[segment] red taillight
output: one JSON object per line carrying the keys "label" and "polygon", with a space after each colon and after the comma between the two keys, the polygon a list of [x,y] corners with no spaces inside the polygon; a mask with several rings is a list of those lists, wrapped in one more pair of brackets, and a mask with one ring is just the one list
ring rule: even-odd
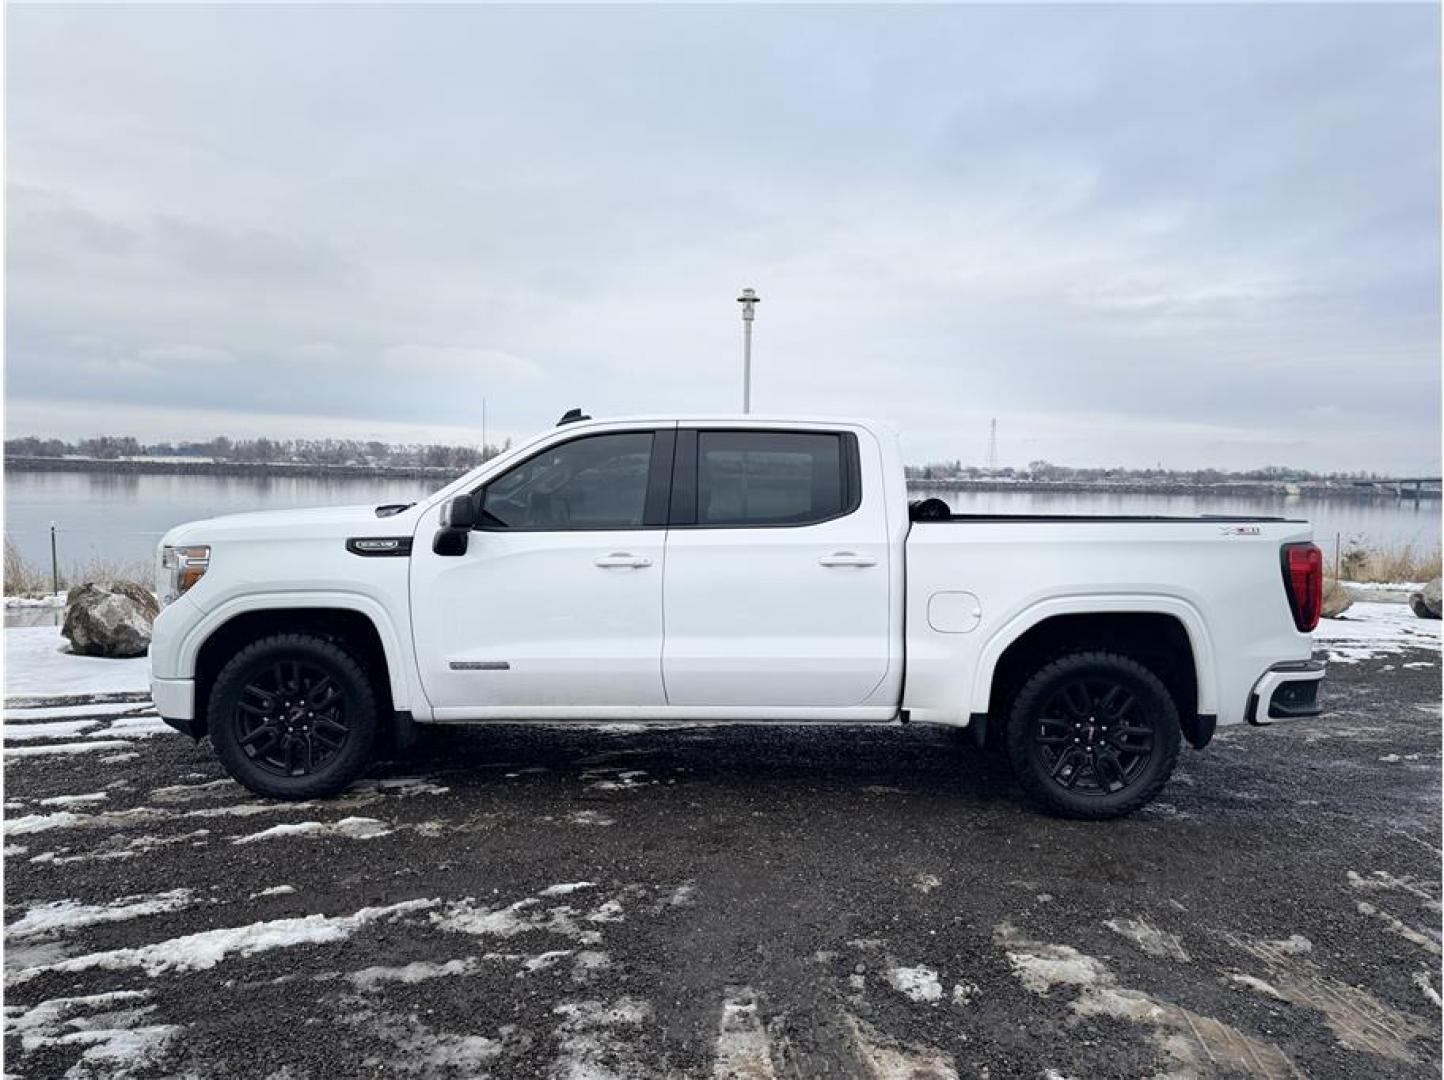
{"label": "red taillight", "polygon": [[1282,549],[1282,559],[1284,580],[1294,621],[1298,631],[1306,633],[1313,631],[1318,624],[1322,608],[1323,592],[1323,556],[1320,548],[1311,543],[1287,544]]}

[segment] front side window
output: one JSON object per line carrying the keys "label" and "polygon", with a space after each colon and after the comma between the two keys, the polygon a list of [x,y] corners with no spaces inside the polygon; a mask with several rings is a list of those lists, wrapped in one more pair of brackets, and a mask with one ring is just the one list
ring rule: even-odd
{"label": "front side window", "polygon": [[800,525],[840,516],[847,501],[841,436],[829,433],[700,431],[697,446],[697,524],[715,526]]}
{"label": "front side window", "polygon": [[653,436],[652,432],[595,435],[580,438],[546,449],[487,484],[482,492],[481,528],[489,529],[578,530],[643,526]]}

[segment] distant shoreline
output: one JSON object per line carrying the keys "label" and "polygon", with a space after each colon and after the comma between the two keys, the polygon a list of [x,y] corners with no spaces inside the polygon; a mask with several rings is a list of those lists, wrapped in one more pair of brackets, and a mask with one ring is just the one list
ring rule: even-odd
{"label": "distant shoreline", "polygon": [[6,456],[5,471],[26,472],[102,472],[139,474],[276,477],[328,477],[390,479],[424,479],[446,481],[463,475],[467,470],[449,466],[389,466],[356,464],[334,465],[275,462],[226,462],[205,460],[149,459],[140,458],[110,459],[69,457],[59,458],[23,456]]}
{"label": "distant shoreline", "polygon": [[[103,472],[123,474],[374,479],[412,479],[445,482],[464,474],[465,470],[450,466],[324,465],[301,463],[128,458],[116,459],[65,457],[6,456],[6,472]],[[1162,480],[1075,481],[1024,481],[980,478],[908,479],[908,488],[913,492],[956,491],[1142,495],[1210,495],[1214,496],[1339,498],[1362,500],[1413,499],[1386,489],[1357,487],[1351,484],[1318,482],[1289,483],[1248,480],[1196,483]],[[1420,496],[1431,501],[1440,498],[1439,490],[1424,490]]]}

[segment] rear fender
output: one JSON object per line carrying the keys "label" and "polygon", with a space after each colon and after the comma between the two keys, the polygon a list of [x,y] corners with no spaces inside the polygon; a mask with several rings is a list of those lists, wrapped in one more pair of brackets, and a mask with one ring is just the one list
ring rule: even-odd
{"label": "rear fender", "polygon": [[1211,642],[1202,613],[1188,601],[1172,596],[1149,594],[1061,596],[1040,601],[1016,614],[990,637],[979,654],[969,711],[975,717],[989,713],[992,687],[997,666],[1005,651],[1024,634],[1048,619],[1060,616],[1122,613],[1159,614],[1176,617],[1186,632],[1193,656],[1198,688],[1197,714],[1210,717],[1218,712],[1217,671]]}

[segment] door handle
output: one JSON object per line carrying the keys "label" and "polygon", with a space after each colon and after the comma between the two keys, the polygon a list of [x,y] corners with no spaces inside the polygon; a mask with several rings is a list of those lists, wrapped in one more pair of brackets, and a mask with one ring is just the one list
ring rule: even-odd
{"label": "door handle", "polygon": [[630,568],[644,568],[652,565],[652,560],[646,557],[636,556],[626,552],[613,552],[608,555],[599,557],[594,560],[594,565],[603,568],[619,567]]}
{"label": "door handle", "polygon": [[847,551],[840,551],[820,557],[818,563],[825,567],[868,567],[876,565],[877,559]]}

